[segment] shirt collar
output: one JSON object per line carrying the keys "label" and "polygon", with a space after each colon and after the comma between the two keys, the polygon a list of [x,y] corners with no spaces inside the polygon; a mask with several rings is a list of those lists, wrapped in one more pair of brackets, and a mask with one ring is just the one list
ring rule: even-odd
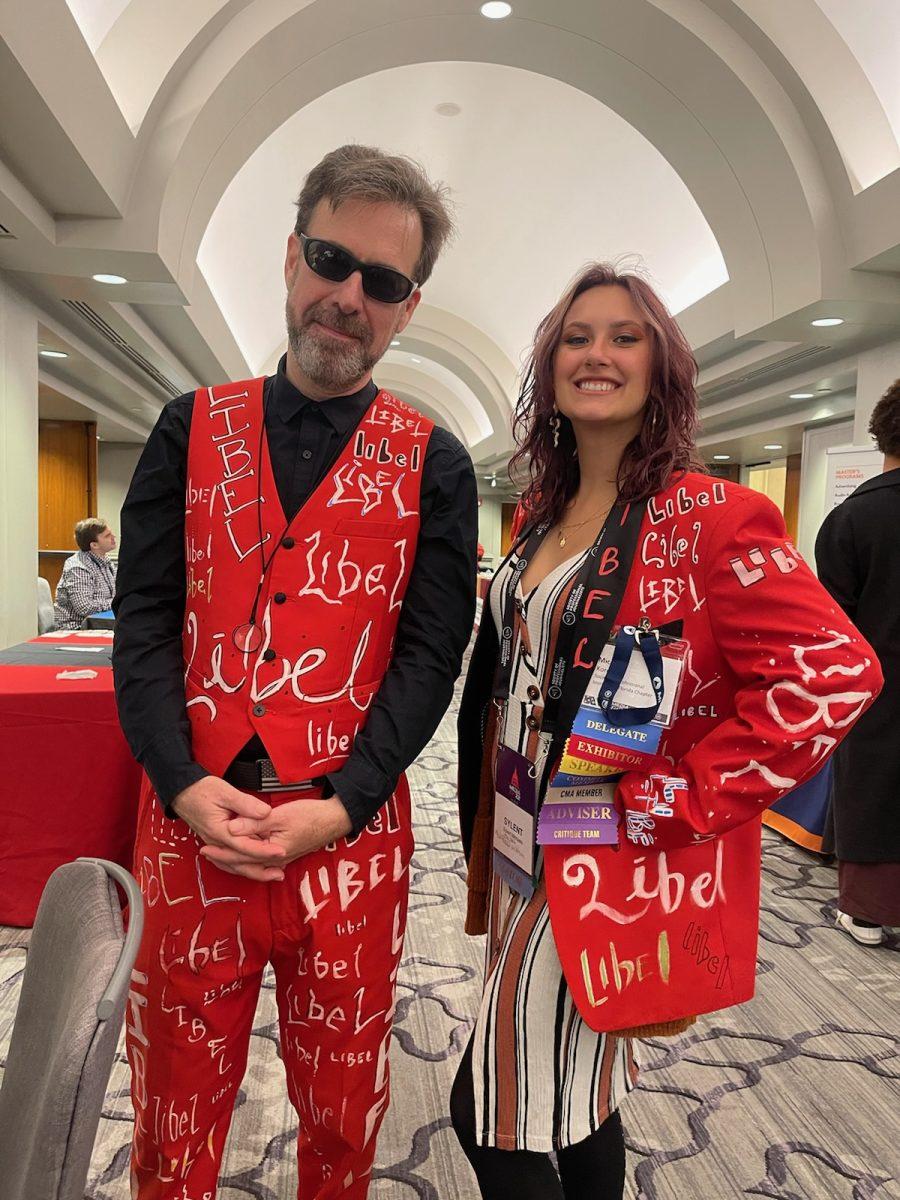
{"label": "shirt collar", "polygon": [[276,374],[273,379],[271,402],[278,417],[284,423],[291,421],[299,413],[310,406],[314,406],[316,411],[325,417],[338,433],[347,433],[357,425],[378,392],[377,386],[372,380],[354,393],[321,401],[315,401],[303,394],[291,383],[286,374],[286,354],[279,362]]}
{"label": "shirt collar", "polygon": [[900,485],[900,468],[892,468],[890,471],[882,472],[866,481],[856,489],[856,493],[866,492],[886,487],[890,487]]}

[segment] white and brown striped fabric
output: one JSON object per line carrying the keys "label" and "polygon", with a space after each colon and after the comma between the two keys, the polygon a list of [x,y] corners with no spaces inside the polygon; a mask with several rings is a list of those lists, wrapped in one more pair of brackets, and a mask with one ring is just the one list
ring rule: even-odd
{"label": "white and brown striped fabric", "polygon": [[[543,877],[530,901],[516,893],[495,873],[489,901],[485,988],[474,1034],[473,1063],[477,1139],[482,1146],[547,1152],[579,1142],[593,1133],[636,1084],[637,1068],[630,1039],[595,1033],[583,1022],[573,1003],[561,969],[552,934]],[[524,719],[534,707],[538,715],[548,679],[561,613],[584,556],[580,555],[561,564],[526,597],[517,593],[514,663],[501,741],[530,758],[539,778],[546,767],[548,738],[527,729]],[[499,609],[505,576],[515,568],[515,556],[491,587],[492,614],[498,628],[502,626]]]}

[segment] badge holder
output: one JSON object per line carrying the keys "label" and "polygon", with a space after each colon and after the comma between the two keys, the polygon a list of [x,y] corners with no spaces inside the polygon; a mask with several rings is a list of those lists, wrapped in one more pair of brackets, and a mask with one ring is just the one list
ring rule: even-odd
{"label": "badge holder", "polygon": [[496,765],[493,858],[494,869],[511,888],[529,900],[535,889],[536,848],[535,827],[537,807],[537,789],[534,765],[524,756],[501,743],[498,748]]}
{"label": "badge holder", "polygon": [[608,642],[597,663],[574,722],[556,775],[552,778],[541,810],[537,838],[538,844],[617,844],[619,820],[613,802],[618,777],[625,771],[642,769],[654,760],[663,732],[674,720],[687,649],[685,641],[658,635],[646,618],[637,626],[622,627]]}

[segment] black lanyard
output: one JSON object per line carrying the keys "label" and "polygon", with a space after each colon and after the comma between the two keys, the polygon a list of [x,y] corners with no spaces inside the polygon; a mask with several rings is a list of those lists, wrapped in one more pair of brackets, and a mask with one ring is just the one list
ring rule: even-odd
{"label": "black lanyard", "polygon": [[[663,698],[663,664],[658,636],[654,631],[638,628],[632,631],[623,628],[617,635],[613,655],[598,696],[598,703],[610,726],[621,727],[645,724],[653,720],[657,713]],[[655,704],[641,708],[633,707],[611,708],[624,677],[636,646],[641,652],[646,665],[655,696]]]}
{"label": "black lanyard", "polygon": [[[593,546],[588,552],[569,593],[561,619],[550,680],[544,704],[541,732],[564,739],[568,734],[587,687],[595,663],[607,642],[627,585],[647,501],[629,502],[618,501],[610,512]],[[515,568],[509,573],[501,600],[500,652],[493,694],[497,700],[508,700],[513,664],[515,593],[522,575],[547,533],[550,524],[546,522],[531,529]]]}

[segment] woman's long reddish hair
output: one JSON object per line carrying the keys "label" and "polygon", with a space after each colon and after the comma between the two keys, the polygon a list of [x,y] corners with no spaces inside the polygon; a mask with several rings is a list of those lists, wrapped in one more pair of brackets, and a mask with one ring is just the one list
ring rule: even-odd
{"label": "woman's long reddish hair", "polygon": [[623,453],[617,479],[621,499],[642,500],[664,489],[678,471],[704,469],[693,442],[699,418],[696,390],[697,363],[682,330],[649,284],[639,276],[608,263],[593,263],[583,269],[537,328],[534,343],[526,363],[514,419],[514,434],[518,448],[509,465],[512,478],[518,468],[527,469],[529,479],[521,500],[530,521],[557,521],[579,486],[580,474],[573,428],[569,419],[560,413],[559,444],[554,448],[552,424],[555,398],[553,382],[554,359],[569,308],[579,295],[595,287],[619,286],[627,290],[647,326],[652,342],[651,380],[642,428]]}

